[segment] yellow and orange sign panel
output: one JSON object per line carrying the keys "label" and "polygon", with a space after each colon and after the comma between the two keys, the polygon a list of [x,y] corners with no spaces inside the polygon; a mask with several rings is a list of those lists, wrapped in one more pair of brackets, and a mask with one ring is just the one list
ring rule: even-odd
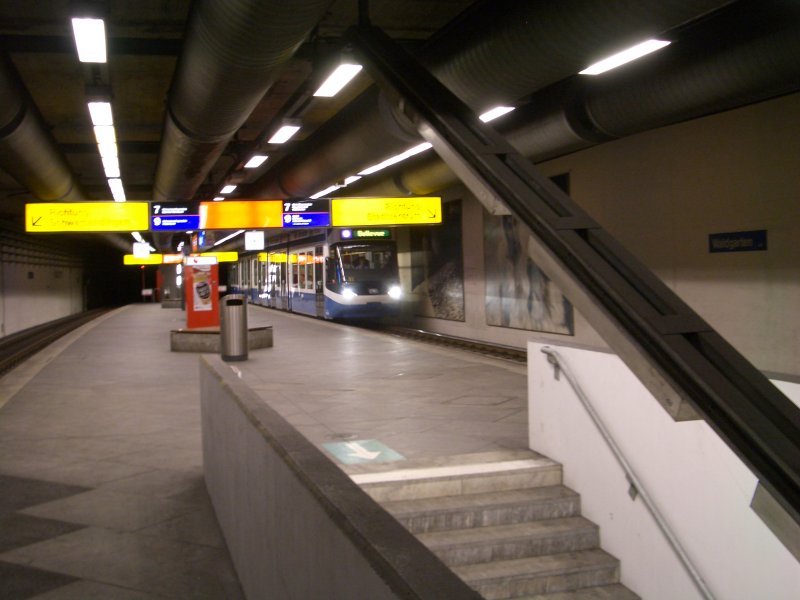
{"label": "yellow and orange sign panel", "polygon": [[442,222],[441,197],[409,197],[407,198],[343,198],[331,200],[331,225],[337,227],[375,226],[392,225],[429,224],[437,224]]}
{"label": "yellow and orange sign panel", "polygon": [[36,203],[26,204],[25,218],[26,232],[122,232],[145,231],[149,230],[149,206],[147,202],[67,202],[62,203]]}
{"label": "yellow and orange sign panel", "polygon": [[156,253],[153,253],[145,257],[138,257],[132,254],[125,254],[123,257],[123,264],[128,266],[133,265],[159,265],[163,264],[164,255]]}
{"label": "yellow and orange sign panel", "polygon": [[282,227],[282,218],[283,202],[279,200],[260,201],[234,200],[227,200],[223,202],[202,202],[200,206],[200,222],[199,229],[205,230],[218,229],[247,229],[278,228]]}

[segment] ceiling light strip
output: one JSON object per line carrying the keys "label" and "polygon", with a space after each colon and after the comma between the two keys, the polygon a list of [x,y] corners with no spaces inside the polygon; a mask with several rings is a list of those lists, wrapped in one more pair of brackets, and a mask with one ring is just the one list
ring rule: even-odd
{"label": "ceiling light strip", "polygon": [[668,46],[671,42],[662,40],[650,39],[604,59],[594,64],[579,72],[579,74],[586,75],[597,75],[608,71]]}

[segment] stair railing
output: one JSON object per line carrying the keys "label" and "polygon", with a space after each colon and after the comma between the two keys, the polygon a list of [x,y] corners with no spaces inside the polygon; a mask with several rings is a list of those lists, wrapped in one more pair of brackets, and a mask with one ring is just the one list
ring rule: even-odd
{"label": "stair railing", "polygon": [[554,366],[554,376],[558,381],[559,375],[562,371],[565,377],[624,472],[625,476],[631,487],[629,493],[632,499],[640,497],[697,588],[704,598],[713,600],[714,596],[659,510],[611,434],[580,385],[564,358],[555,350],[549,347],[544,347],[541,351],[547,356],[548,362]]}

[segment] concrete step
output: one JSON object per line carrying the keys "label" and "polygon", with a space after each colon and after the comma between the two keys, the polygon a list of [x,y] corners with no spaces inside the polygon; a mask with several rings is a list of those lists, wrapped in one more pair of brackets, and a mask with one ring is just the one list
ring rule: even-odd
{"label": "concrete step", "polygon": [[438,531],[504,525],[511,525],[543,519],[551,519],[578,516],[580,512],[580,496],[565,486],[554,486],[420,499],[382,502],[382,506],[414,534]]}
{"label": "concrete step", "polygon": [[501,600],[576,590],[619,583],[619,564],[617,559],[600,549],[588,550],[504,561],[499,561],[454,567],[453,571],[487,600]]}
{"label": "concrete step", "polygon": [[522,597],[514,600],[641,600],[640,597],[624,586],[619,584],[615,584],[578,589],[573,591]]}
{"label": "concrete step", "polygon": [[508,460],[499,460],[461,464],[418,466],[403,465],[400,469],[350,473],[351,478],[378,502],[437,497],[557,485],[562,482],[562,469],[560,464],[535,453],[528,453],[527,456]]}
{"label": "concrete step", "polygon": [[456,566],[502,560],[509,560],[549,554],[557,554],[599,547],[599,530],[595,524],[582,517],[569,517],[506,525],[444,531],[417,534],[417,537],[449,566]]}

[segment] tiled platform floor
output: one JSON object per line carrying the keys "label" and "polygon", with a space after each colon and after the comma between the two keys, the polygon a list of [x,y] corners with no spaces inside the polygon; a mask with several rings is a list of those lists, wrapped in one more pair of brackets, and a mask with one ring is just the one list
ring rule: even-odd
{"label": "tiled platform floor", "polygon": [[[183,326],[183,312],[142,303],[118,310],[67,336],[0,380],[0,600],[94,600],[237,599],[243,597],[202,480],[197,354],[169,352],[169,330]],[[317,445],[373,439],[408,458],[527,447],[526,377],[522,366],[250,306],[250,326],[273,325],[274,347],[251,352],[249,361],[230,364],[273,407]]]}

